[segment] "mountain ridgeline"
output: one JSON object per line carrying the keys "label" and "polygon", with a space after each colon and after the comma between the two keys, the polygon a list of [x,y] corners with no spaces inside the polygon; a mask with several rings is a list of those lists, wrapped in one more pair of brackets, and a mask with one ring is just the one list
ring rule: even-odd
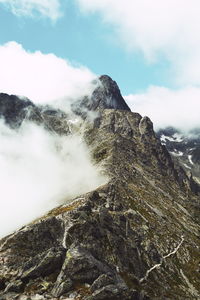
{"label": "mountain ridgeline", "polygon": [[[99,78],[100,84],[93,92],[91,96],[78,99],[72,106],[73,113],[82,119],[84,139],[88,146],[94,163],[101,167],[108,179],[106,184],[75,198],[54,209],[41,218],[0,240],[0,299],[67,299],[100,300],[194,300],[200,299],[200,234],[200,188],[191,173],[187,175],[184,169],[178,161],[174,162],[168,151],[154,132],[151,120],[131,111],[125,102],[116,83],[108,76],[104,75]],[[24,100],[17,97],[0,94],[0,114],[11,128],[19,128],[23,122],[34,122],[57,134],[68,135],[72,132],[68,114],[48,107],[38,107],[28,100]],[[87,118],[87,111],[96,113],[94,119]]]}

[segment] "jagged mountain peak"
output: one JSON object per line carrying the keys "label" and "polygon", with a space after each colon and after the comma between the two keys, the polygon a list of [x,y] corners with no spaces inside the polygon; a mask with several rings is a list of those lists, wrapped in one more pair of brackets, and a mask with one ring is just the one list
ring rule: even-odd
{"label": "jagged mountain peak", "polygon": [[112,78],[107,75],[101,75],[96,82],[98,84],[92,93],[91,97],[86,96],[81,99],[80,99],[72,104],[72,110],[76,113],[80,115],[85,116],[85,112],[86,110],[93,111],[97,111],[107,109],[114,109],[130,111],[129,107],[126,103],[122,96],[119,88],[116,82],[112,80]]}
{"label": "jagged mountain peak", "polygon": [[[116,83],[108,75],[104,75],[99,78],[100,84],[94,91],[92,95],[94,101],[85,98],[78,102],[80,111],[87,109],[100,111],[97,123],[84,119],[84,138],[90,150],[93,162],[103,168],[103,172],[108,176],[107,182],[93,191],[80,196],[52,210],[46,215],[0,241],[0,299],[16,299],[22,295],[23,299],[34,299],[35,295],[39,294],[41,300],[50,299],[60,300],[66,298],[89,300],[156,300],[165,299],[170,300],[199,299],[200,293],[199,264],[199,186],[194,183],[192,177],[188,177],[180,165],[176,166],[166,148],[156,136],[150,119],[139,114],[131,112],[126,106]],[[42,117],[44,122],[50,118],[50,126],[55,114],[47,111]],[[61,122],[61,126],[66,130],[67,123]],[[65,117],[58,114],[56,118]],[[112,101],[107,101],[110,96]]]}
{"label": "jagged mountain peak", "polygon": [[99,78],[101,85],[97,87],[94,91],[92,95],[92,101],[94,109],[114,109],[125,110],[130,111],[130,109],[126,103],[122,96],[119,88],[116,82],[112,80],[112,78],[107,75],[101,75]]}
{"label": "jagged mountain peak", "polygon": [[[85,95],[82,99],[78,99],[71,104],[71,108],[74,113],[80,115],[85,118],[88,111],[97,111],[105,109],[116,109],[130,111],[130,109],[126,103],[122,96],[119,88],[116,82],[111,79],[108,75],[101,75],[95,82],[95,87],[90,97]],[[59,115],[61,111],[57,109],[57,110],[49,106],[37,106],[27,98],[24,97],[22,98],[15,95],[9,95],[5,93],[0,93],[0,117],[4,118],[7,124],[8,124],[12,127],[16,127],[20,126],[24,119],[26,118],[38,121],[43,113],[50,115]]]}

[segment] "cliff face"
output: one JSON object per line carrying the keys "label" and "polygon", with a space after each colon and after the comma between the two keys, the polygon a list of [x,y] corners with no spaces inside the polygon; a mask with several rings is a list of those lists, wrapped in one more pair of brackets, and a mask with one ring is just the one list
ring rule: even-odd
{"label": "cliff face", "polygon": [[94,90],[91,96],[91,97],[86,96],[81,99],[79,99],[72,104],[72,109],[74,113],[80,115],[84,118],[87,116],[87,111],[94,112],[104,109],[118,109],[128,111],[130,111],[130,109],[123,98],[119,89],[115,81],[113,81],[110,77],[106,75],[103,75],[99,77],[97,86]]}
{"label": "cliff face", "polygon": [[[106,76],[106,94],[112,93],[116,103],[110,102],[109,107],[97,106],[98,116],[93,122],[84,120],[84,138],[90,148],[93,160],[102,167],[109,179],[107,183],[96,190],[71,200],[70,204],[66,204],[56,208],[43,217],[0,241],[0,299],[73,299],[96,300],[102,299],[163,300],[185,299],[192,300],[200,298],[199,254],[200,244],[199,236],[200,220],[199,187],[191,177],[189,179],[181,167],[175,166],[167,150],[156,137],[150,120],[130,111],[128,107],[118,107],[121,103],[121,98],[115,96],[115,91],[119,91],[117,85],[113,89],[108,86],[113,86],[113,81]],[[102,87],[93,93],[98,99],[102,97]],[[68,120],[63,116],[62,126],[64,131]]]}
{"label": "cliff face", "polygon": [[164,144],[172,156],[175,162],[177,161],[184,169],[188,174],[192,174],[194,179],[200,184],[200,129],[198,128],[187,133],[179,132],[181,131],[172,127],[168,127],[164,129],[160,129],[157,133],[157,135],[160,139],[162,144]]}

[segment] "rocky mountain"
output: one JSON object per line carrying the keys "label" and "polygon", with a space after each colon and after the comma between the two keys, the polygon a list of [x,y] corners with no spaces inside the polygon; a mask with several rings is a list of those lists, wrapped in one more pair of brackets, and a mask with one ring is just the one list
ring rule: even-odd
{"label": "rocky mountain", "polygon": [[87,116],[88,111],[92,112],[96,112],[102,109],[116,109],[130,111],[130,109],[123,98],[119,89],[115,81],[111,80],[110,76],[104,75],[103,75],[98,78],[98,83],[97,88],[95,88],[91,96],[91,97],[86,96],[72,103],[72,111],[76,114],[81,115],[83,118]]}
{"label": "rocky mountain", "polygon": [[175,163],[177,162],[183,167],[185,171],[188,175],[192,174],[194,179],[200,184],[200,129],[196,129],[188,133],[184,133],[172,127],[169,127],[164,129],[160,129],[157,133],[157,135],[160,139],[162,144],[166,146],[172,157]]}
{"label": "rocky mountain", "polygon": [[[91,99],[87,98],[80,99],[72,109],[83,118],[82,127],[84,138],[90,150],[94,163],[101,166],[108,179],[106,184],[87,194],[81,195],[54,209],[40,219],[34,221],[0,241],[0,299],[72,299],[95,300],[181,300],[186,299],[191,300],[200,299],[200,231],[200,203],[199,199],[200,187],[184,170],[178,162],[174,163],[168,151],[155,134],[151,120],[131,111],[124,101],[115,82],[107,76],[100,77],[101,85],[93,93]],[[67,115],[48,109],[33,107],[34,114],[26,115],[27,118],[46,126],[47,130],[56,130],[60,134],[71,134]],[[78,106],[84,107],[83,111],[90,110],[97,112],[95,120],[87,119]],[[24,114],[16,112],[20,120],[24,120]],[[19,110],[24,113],[26,107]],[[10,115],[6,120],[10,123]]]}

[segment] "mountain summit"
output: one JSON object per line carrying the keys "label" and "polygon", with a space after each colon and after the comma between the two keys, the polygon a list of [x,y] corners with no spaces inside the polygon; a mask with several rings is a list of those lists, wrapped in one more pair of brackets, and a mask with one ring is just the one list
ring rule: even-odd
{"label": "mountain summit", "polygon": [[93,83],[97,85],[96,86],[96,87],[92,93],[91,97],[86,96],[81,99],[78,100],[72,104],[72,109],[74,112],[79,114],[83,116],[85,111],[85,110],[94,111],[98,111],[104,109],[116,109],[130,111],[130,109],[126,103],[122,96],[119,88],[115,81],[113,81],[110,77],[106,75],[102,75]]}
{"label": "mountain summit", "polygon": [[96,109],[97,107],[101,109],[114,109],[125,110],[130,111],[130,109],[123,98],[120,91],[118,86],[115,81],[113,81],[110,77],[106,75],[103,75],[99,77],[99,79],[101,85],[95,89],[92,95],[92,104],[91,109]]}
{"label": "mountain summit", "polygon": [[[101,166],[108,179],[106,183],[95,190],[79,196],[54,209],[44,216],[1,240],[0,245],[0,299],[72,299],[95,300],[189,300],[200,299],[199,253],[200,245],[199,235],[200,223],[199,185],[193,181],[192,176],[188,176],[179,164],[175,164],[166,148],[155,135],[151,120],[131,111],[124,101],[115,82],[105,75],[99,79],[102,84],[93,93],[91,99],[85,98],[79,101],[79,113],[82,105],[89,110],[99,110],[98,121],[83,118],[84,138],[89,148],[94,163]],[[62,114],[61,133],[69,134],[67,116]],[[45,122],[45,113],[42,120]]]}

